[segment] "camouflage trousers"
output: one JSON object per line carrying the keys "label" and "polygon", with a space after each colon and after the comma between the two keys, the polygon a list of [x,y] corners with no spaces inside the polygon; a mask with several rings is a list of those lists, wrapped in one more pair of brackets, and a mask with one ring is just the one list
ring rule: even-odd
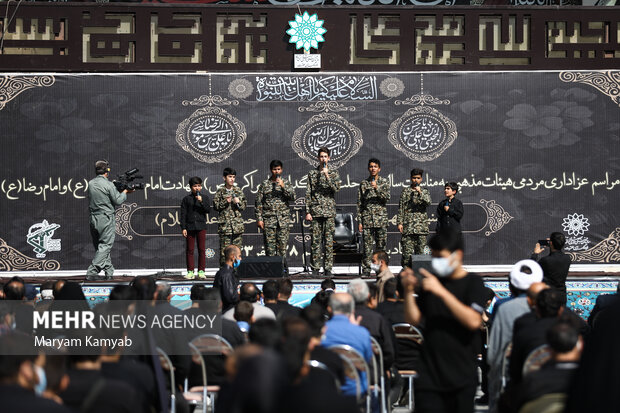
{"label": "camouflage trousers", "polygon": [[281,227],[283,226],[269,227],[265,226],[263,231],[266,256],[280,256],[284,257],[286,256],[288,240],[289,240],[290,229],[288,225]]}
{"label": "camouflage trousers", "polygon": [[242,250],[242,234],[224,234],[220,233],[219,236],[220,242],[219,240],[220,250],[220,267],[223,266],[226,260],[224,253],[226,247],[233,244],[237,246]]}
{"label": "camouflage trousers", "polygon": [[370,266],[373,253],[381,250],[385,251],[387,238],[387,230],[385,227],[373,228],[363,227],[362,235],[363,239],[363,245],[364,249],[363,253],[362,270],[364,274],[370,273]]}
{"label": "camouflage trousers", "polygon": [[[323,266],[325,271],[331,271],[333,267],[333,239],[335,228],[335,222],[333,217],[319,217],[312,219],[311,224],[312,239],[311,246],[311,259],[310,266],[313,271],[319,271],[321,264],[321,258],[323,252],[324,254],[324,264]],[[321,244],[324,239],[324,247],[322,251]]]}
{"label": "camouflage trousers", "polygon": [[423,254],[425,247],[427,243],[427,235],[423,234],[411,234],[409,235],[402,235],[401,242],[401,249],[402,253],[401,260],[401,265],[404,266],[411,267],[411,254]]}

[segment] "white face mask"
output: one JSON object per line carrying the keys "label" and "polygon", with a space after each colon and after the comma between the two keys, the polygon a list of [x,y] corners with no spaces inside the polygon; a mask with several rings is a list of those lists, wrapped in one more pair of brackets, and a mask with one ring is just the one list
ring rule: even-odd
{"label": "white face mask", "polygon": [[46,390],[47,384],[46,376],[45,371],[43,368],[37,365],[34,365],[34,369],[36,374],[38,377],[38,383],[35,385],[34,390],[36,395],[41,396],[44,391]]}
{"label": "white face mask", "polygon": [[379,264],[371,263],[370,266],[371,270],[378,273],[380,271],[381,265]]}
{"label": "white face mask", "polygon": [[454,272],[454,268],[450,265],[450,259],[454,255],[451,255],[450,258],[443,257],[433,257],[431,263],[433,269],[435,273],[438,277],[443,278],[450,276]]}

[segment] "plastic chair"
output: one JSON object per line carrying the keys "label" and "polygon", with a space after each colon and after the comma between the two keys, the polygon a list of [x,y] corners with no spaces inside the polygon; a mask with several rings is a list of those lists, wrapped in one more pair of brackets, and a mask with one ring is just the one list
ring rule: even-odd
{"label": "plastic chair", "polygon": [[357,227],[352,213],[337,213],[335,217],[334,238],[334,248],[333,253],[334,259],[334,263],[339,264],[356,264],[358,267],[358,273],[361,274],[361,263],[363,256],[362,251],[362,239],[361,234],[357,231]]}
{"label": "plastic chair", "polygon": [[352,375],[347,374],[347,364],[351,364],[357,375],[356,386],[357,390],[356,392],[357,400],[361,401],[362,396],[361,391],[361,376],[358,372],[362,372],[366,374],[366,411],[370,412],[371,403],[370,390],[370,384],[369,380],[371,372],[367,362],[361,354],[354,348],[348,345],[335,345],[328,348],[341,356],[340,357],[345,361],[345,373],[349,378]]}
{"label": "plastic chair", "polygon": [[207,403],[211,405],[211,411],[215,413],[215,397],[221,387],[216,385],[209,386],[207,380],[207,371],[202,356],[209,355],[221,355],[227,357],[234,352],[232,345],[224,338],[216,334],[203,334],[191,340],[190,345],[196,349],[200,355],[201,365],[204,370],[203,382],[203,386],[195,386],[190,389],[190,393],[201,392],[206,395],[204,403],[206,405]]}
{"label": "plastic chair", "polygon": [[542,396],[525,404],[519,411],[519,413],[561,413],[565,411],[567,394],[561,393],[550,393]]}
{"label": "plastic chair", "polygon": [[164,350],[157,346],[156,350],[158,354],[162,370],[169,373],[170,387],[170,413],[176,413],[176,390],[174,372],[174,367],[171,360]]}
{"label": "plastic chair", "polygon": [[[395,334],[395,338],[398,340],[409,340],[419,346],[423,345],[424,339],[422,332],[418,328],[407,323],[400,323],[392,325],[392,328]],[[413,411],[415,405],[414,394],[414,380],[419,376],[416,370],[398,370],[399,374],[408,382],[408,410]]]}
{"label": "plastic chair", "polygon": [[525,360],[522,371],[522,376],[524,377],[528,374],[533,372],[539,370],[543,364],[550,360],[552,356],[550,347],[545,344],[536,348],[529,353]]}
{"label": "plastic chair", "polygon": [[[330,376],[333,379],[335,387],[340,392],[341,384],[339,380],[333,372],[323,363],[317,360],[309,360],[305,363],[312,368],[322,370],[328,372]],[[351,365],[351,367],[355,367],[353,366]]]}
{"label": "plastic chair", "polygon": [[[374,389],[375,397],[378,397],[378,393],[380,393],[381,399],[381,410],[383,413],[387,413],[387,408],[385,388],[385,371],[384,366],[383,353],[380,345],[376,339],[371,336],[371,341],[373,353],[374,354],[373,361],[373,373],[374,383],[373,387]],[[377,388],[377,383],[379,384],[379,388]]]}
{"label": "plastic chair", "polygon": [[503,393],[508,383],[509,373],[509,361],[512,351],[512,342],[509,342],[504,350],[504,354],[502,359],[501,372],[501,384],[500,393]]}
{"label": "plastic chair", "polygon": [[190,342],[188,345],[192,354],[192,362],[199,364],[201,368],[202,381],[203,385],[194,387],[188,392],[188,378],[185,379],[184,392],[184,396],[188,403],[195,406],[193,412],[198,411],[195,409],[202,405],[202,412],[207,413],[208,400],[207,393],[207,378],[206,367],[202,355],[196,346]]}

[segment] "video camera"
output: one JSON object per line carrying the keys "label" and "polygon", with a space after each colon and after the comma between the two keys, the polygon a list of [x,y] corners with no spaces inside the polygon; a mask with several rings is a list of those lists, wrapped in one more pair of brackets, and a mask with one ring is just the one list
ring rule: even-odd
{"label": "video camera", "polygon": [[132,183],[136,179],[143,179],[143,176],[139,175],[135,175],[140,171],[136,167],[127,171],[123,174],[118,176],[113,182],[119,192],[123,192],[125,190],[137,190],[144,189],[144,183],[139,182],[137,183]]}

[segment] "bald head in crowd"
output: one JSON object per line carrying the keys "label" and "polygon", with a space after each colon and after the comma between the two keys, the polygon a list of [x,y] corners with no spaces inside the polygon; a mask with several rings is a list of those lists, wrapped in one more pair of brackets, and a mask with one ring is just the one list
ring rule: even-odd
{"label": "bald head in crowd", "polygon": [[542,290],[550,288],[548,285],[543,282],[534,282],[528,289],[526,295],[527,293],[527,299],[528,305],[531,309],[535,309],[536,298],[538,295]]}
{"label": "bald head in crowd", "polygon": [[329,306],[333,315],[339,314],[348,316],[354,313],[355,307],[354,303],[353,298],[350,294],[346,293],[335,293],[330,296],[329,302]]}

